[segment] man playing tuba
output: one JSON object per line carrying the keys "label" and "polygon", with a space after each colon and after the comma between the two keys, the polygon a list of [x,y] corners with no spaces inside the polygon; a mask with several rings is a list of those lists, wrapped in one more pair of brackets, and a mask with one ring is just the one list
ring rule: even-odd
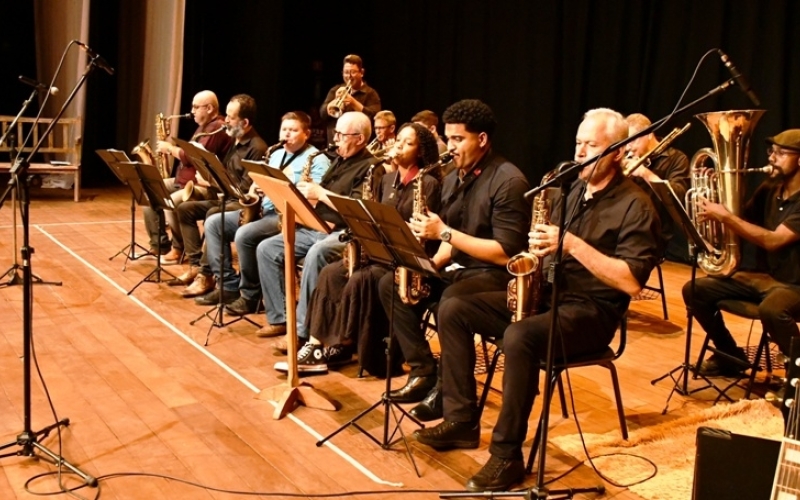
{"label": "man playing tuba", "polygon": [[[218,97],[212,91],[204,90],[196,94],[193,99],[191,113],[198,127],[192,136],[209,151],[220,157],[224,156],[229,149],[233,141],[227,134],[221,133],[224,129],[224,118],[219,113]],[[165,217],[172,233],[171,243],[165,231],[159,235],[158,214],[149,207],[143,209],[144,220],[150,239],[151,252],[167,253],[162,258],[162,263],[172,263],[177,262],[184,250],[183,238],[177,218],[174,211],[165,211]],[[166,141],[157,141],[156,148],[157,153],[168,154],[180,160],[174,178],[165,179],[164,182],[176,207],[182,202],[182,190],[186,183],[195,179],[196,171],[191,161],[182,149]]]}
{"label": "man playing tuba", "polygon": [[761,321],[764,328],[783,353],[788,353],[791,339],[799,334],[796,321],[800,320],[800,225],[800,129],[790,129],[768,139],[768,159],[773,171],[750,199],[742,217],[733,214],[720,204],[701,199],[697,216],[700,221],[714,220],[723,224],[725,228],[759,247],[759,267],[763,272],[737,271],[729,277],[707,277],[696,279],[694,301],[691,296],[692,282],[687,282],[683,288],[683,296],[687,307],[691,305],[694,316],[706,332],[718,351],[742,362],[738,363],[715,353],[701,364],[698,371],[704,375],[738,375],[748,363],[744,350],[740,348],[725,325],[717,302],[730,299],[757,303]]}

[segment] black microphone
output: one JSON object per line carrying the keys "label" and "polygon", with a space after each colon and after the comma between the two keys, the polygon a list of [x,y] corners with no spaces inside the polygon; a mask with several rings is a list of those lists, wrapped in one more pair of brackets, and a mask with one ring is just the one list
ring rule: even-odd
{"label": "black microphone", "polygon": [[106,60],[94,51],[86,44],[82,42],[76,40],[75,43],[85,50],[92,59],[94,64],[105,71],[110,75],[114,75],[114,69],[110,66]]}
{"label": "black microphone", "polygon": [[36,80],[20,75],[18,78],[20,82],[33,87],[40,91],[45,91],[49,90],[50,94],[55,95],[59,92],[58,88],[54,86],[50,87]]}
{"label": "black microphone", "polygon": [[732,78],[741,89],[748,97],[755,106],[760,106],[760,101],[752,89],[748,81],[739,71],[734,65],[726,53],[725,53],[720,49],[716,49],[723,63],[730,73]]}

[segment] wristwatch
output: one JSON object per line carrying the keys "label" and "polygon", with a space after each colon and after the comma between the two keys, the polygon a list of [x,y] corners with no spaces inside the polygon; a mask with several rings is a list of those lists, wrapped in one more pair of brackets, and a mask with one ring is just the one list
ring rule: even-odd
{"label": "wristwatch", "polygon": [[450,242],[452,236],[452,232],[450,227],[445,227],[440,233],[440,237],[441,241],[446,242]]}

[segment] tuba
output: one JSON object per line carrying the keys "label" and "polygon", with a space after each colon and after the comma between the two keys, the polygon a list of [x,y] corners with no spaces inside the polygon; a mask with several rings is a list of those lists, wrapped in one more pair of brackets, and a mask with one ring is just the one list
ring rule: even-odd
{"label": "tuba", "polygon": [[352,90],[352,84],[349,80],[344,88],[344,91],[336,98],[332,101],[329,107],[331,108],[328,114],[334,118],[339,118],[343,114],[345,105],[344,100],[347,95],[351,94]]}
{"label": "tuba", "polygon": [[[421,274],[413,272],[404,267],[400,267],[395,270],[395,282],[398,286],[398,293],[402,303],[409,305],[415,305],[422,299],[428,297],[430,293],[430,285],[424,282]],[[418,213],[427,214],[427,207],[423,187],[423,179],[425,175],[434,171],[440,168],[452,159],[451,153],[445,152],[440,156],[438,161],[424,169],[420,170],[415,180],[413,206],[413,212]],[[425,241],[418,237],[418,242],[424,245]]]}
{"label": "tuba", "polygon": [[[698,265],[710,276],[730,276],[739,264],[741,252],[738,235],[716,220],[697,221],[699,198],[705,198],[712,202],[721,204],[732,214],[740,216],[742,212],[742,199],[744,194],[743,177],[748,159],[748,148],[752,133],[758,121],[763,114],[764,110],[731,110],[733,111],[712,112],[695,115],[706,127],[711,135],[714,149],[706,148],[701,149],[694,154],[690,162],[691,174],[691,187],[686,194],[686,209],[692,223],[711,249],[711,252],[701,251],[698,255]],[[713,164],[714,169],[709,171],[703,167],[707,159]]]}
{"label": "tuba", "polygon": [[[538,312],[540,308],[544,283],[544,279],[541,259],[533,253],[534,248],[530,245],[527,252],[522,252],[512,257],[507,263],[507,270],[514,277],[509,282],[507,288],[507,305],[512,314],[512,322],[519,321]],[[549,224],[550,212],[549,189],[543,189],[535,198],[532,205],[532,214],[530,230],[534,231],[537,224]],[[559,169],[557,168],[545,174],[542,179],[540,185],[547,183],[558,173]]]}
{"label": "tuba", "polygon": [[[262,215],[261,211],[262,207],[262,198],[256,192],[257,185],[253,182],[248,192],[239,201],[241,208],[239,212],[238,223],[239,227],[249,223],[260,219]],[[279,142],[269,147],[265,153],[264,160],[267,161],[273,152],[286,144],[286,140],[280,140]]]}

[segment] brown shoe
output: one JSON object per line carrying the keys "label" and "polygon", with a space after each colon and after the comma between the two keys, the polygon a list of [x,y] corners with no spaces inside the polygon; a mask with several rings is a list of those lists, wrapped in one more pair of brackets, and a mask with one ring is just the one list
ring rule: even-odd
{"label": "brown shoe", "polygon": [[161,256],[161,260],[162,264],[170,265],[173,264],[180,264],[183,254],[183,252],[172,247],[170,251],[165,255]]}
{"label": "brown shoe", "polygon": [[185,289],[181,293],[184,298],[190,298],[204,295],[215,289],[215,278],[212,276],[206,276],[198,273],[193,282]]}
{"label": "brown shoe", "polygon": [[[272,343],[271,346],[275,351],[284,355],[288,354],[288,340],[284,334],[284,337]],[[298,350],[304,346],[307,342],[307,339],[297,338],[297,348]]]}
{"label": "brown shoe", "polygon": [[275,324],[277,325],[268,324],[263,327],[256,332],[257,336],[266,338],[269,337],[273,337],[285,334],[286,332],[286,323],[282,324]]}
{"label": "brown shoe", "polygon": [[167,286],[188,286],[192,283],[199,272],[199,266],[190,266],[189,270],[182,274],[176,278],[167,281]]}

